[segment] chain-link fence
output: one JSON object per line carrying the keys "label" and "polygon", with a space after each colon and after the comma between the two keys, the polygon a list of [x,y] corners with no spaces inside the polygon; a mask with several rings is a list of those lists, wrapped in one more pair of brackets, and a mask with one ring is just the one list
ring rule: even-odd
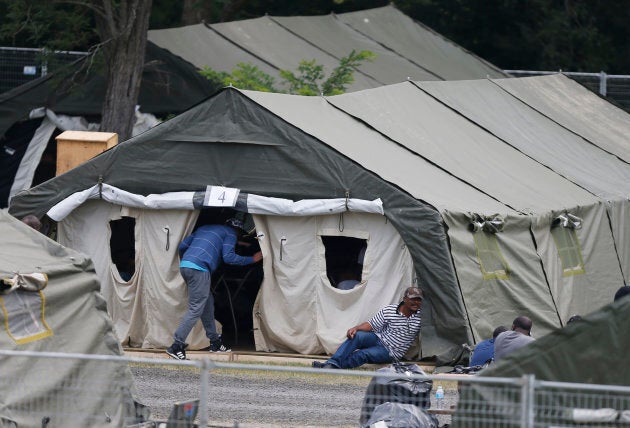
{"label": "chain-link fence", "polygon": [[[206,359],[181,361],[165,359],[6,351],[0,351],[3,368],[0,373],[3,390],[0,394],[0,426],[16,426],[58,427],[62,426],[187,427],[199,426],[226,427],[385,427],[389,426],[440,427],[555,427],[630,426],[630,387],[578,384],[538,381],[532,376],[517,378],[489,378],[469,375],[423,374],[416,365],[364,370],[313,369],[309,367],[283,364],[240,364]],[[104,376],[109,365],[119,366],[125,375],[112,382],[112,375]],[[434,395],[439,385],[445,397],[438,401]],[[24,374],[38,371],[30,381],[23,381]],[[129,384],[135,385],[132,395],[128,389]]]}
{"label": "chain-link fence", "polygon": [[[581,84],[592,91],[604,97],[609,101],[615,104],[626,111],[630,112],[630,75],[611,75],[603,72],[597,73],[573,72],[566,72],[560,71],[565,75]],[[555,74],[559,72],[543,71],[519,70],[505,70],[503,71],[517,77],[522,77],[544,75]]]}
{"label": "chain-link fence", "polygon": [[62,51],[48,52],[42,49],[26,48],[0,47],[0,93],[4,92],[36,79],[56,70],[58,67],[72,62],[87,54],[86,52],[66,51]]}

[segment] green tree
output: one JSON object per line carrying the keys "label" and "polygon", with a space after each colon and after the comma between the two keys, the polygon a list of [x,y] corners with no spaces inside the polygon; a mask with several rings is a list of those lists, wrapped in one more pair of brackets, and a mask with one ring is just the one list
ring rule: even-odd
{"label": "green tree", "polygon": [[253,90],[265,92],[279,92],[274,86],[275,82],[274,78],[261,70],[258,67],[248,63],[238,63],[231,73],[216,71],[206,66],[199,72],[218,86],[234,86],[241,89]]}
{"label": "green tree", "polygon": [[504,69],[590,71],[604,70],[613,73],[627,74],[628,54],[630,46],[625,23],[630,19],[630,9],[627,2],[608,2],[580,0],[397,0],[396,5],[404,12],[481,57]]}
{"label": "green tree", "polygon": [[98,42],[98,36],[93,29],[94,23],[92,12],[87,8],[79,5],[39,0],[0,0],[0,14],[3,18],[0,22],[0,45],[5,46],[28,47],[39,48],[43,47],[53,50],[84,50]]}
{"label": "green tree", "polygon": [[287,92],[292,94],[313,96],[318,95],[334,95],[343,93],[347,90],[347,86],[354,81],[354,70],[364,62],[373,60],[377,55],[370,51],[363,51],[357,52],[353,50],[348,56],[341,58],[339,64],[326,79],[323,65],[317,64],[315,60],[304,60],[299,63],[296,73],[288,70],[279,70],[280,76],[287,90],[282,90],[275,87],[275,78],[264,72],[254,65],[241,63],[230,73],[224,72],[218,72],[208,67],[204,67],[200,72],[204,76],[219,85],[228,86],[232,85],[240,89],[254,90],[268,92]]}

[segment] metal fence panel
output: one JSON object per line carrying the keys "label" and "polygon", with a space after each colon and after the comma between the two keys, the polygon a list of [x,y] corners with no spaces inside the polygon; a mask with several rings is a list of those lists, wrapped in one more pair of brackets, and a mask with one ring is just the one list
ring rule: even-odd
{"label": "metal fence panel", "polygon": [[[628,112],[630,112],[630,75],[611,75],[603,72],[597,73],[573,72],[567,72],[559,71],[563,74],[581,84],[593,92],[605,97],[609,101]],[[544,75],[555,74],[559,72],[524,70],[505,70],[503,71],[516,77],[522,77]]]}
{"label": "metal fence panel", "polygon": [[[378,370],[326,370],[294,365],[272,364],[240,364],[203,360],[183,361],[149,358],[112,357],[74,354],[26,353],[0,350],[0,357],[17,368],[34,367],[37,372],[25,382],[20,382],[20,373],[3,371],[0,376],[5,392],[0,394],[0,426],[14,426],[8,422],[20,414],[21,426],[156,427],[162,425],[172,427],[211,426],[216,427],[385,427],[389,426],[440,427],[500,427],[549,428],[630,426],[630,387],[558,383],[538,381],[531,376],[520,378],[489,378],[470,375],[423,375],[417,366],[402,366],[399,371],[389,366]],[[124,402],[121,414],[109,414],[105,408],[114,399],[127,396],[122,380],[119,387],[101,375],[106,364],[124,364],[135,383],[135,399],[144,404],[150,412],[142,413],[142,406],[131,409]],[[19,405],[13,405],[15,398],[7,399],[7,387],[23,395]],[[434,395],[438,385],[445,391],[444,403],[439,407]],[[50,385],[51,372],[64,373],[63,380]],[[90,366],[90,375],[81,374],[77,366]],[[87,405],[76,396],[89,397]]]}
{"label": "metal fence panel", "polygon": [[36,79],[56,70],[59,67],[72,62],[87,54],[86,52],[64,51],[57,51],[53,53],[47,53],[42,49],[24,48],[0,47],[0,93],[4,92]]}

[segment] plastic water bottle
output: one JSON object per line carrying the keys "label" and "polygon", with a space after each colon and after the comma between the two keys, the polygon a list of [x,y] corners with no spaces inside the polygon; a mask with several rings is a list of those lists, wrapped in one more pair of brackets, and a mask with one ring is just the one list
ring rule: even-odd
{"label": "plastic water bottle", "polygon": [[442,386],[438,385],[435,393],[436,405],[437,409],[443,409],[444,407],[444,391]]}

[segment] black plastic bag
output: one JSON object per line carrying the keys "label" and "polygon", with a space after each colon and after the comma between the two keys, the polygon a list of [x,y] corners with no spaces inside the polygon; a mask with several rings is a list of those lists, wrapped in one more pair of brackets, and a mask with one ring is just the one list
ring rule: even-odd
{"label": "black plastic bag", "polygon": [[439,424],[437,417],[429,413],[425,410],[411,404],[394,403],[386,402],[375,407],[370,418],[363,427],[367,427],[380,421],[385,422],[388,428],[438,428]]}
{"label": "black plastic bag", "polygon": [[397,364],[377,370],[377,373],[397,374],[401,376],[393,377],[386,377],[378,376],[373,378],[367,388],[364,398],[360,419],[361,426],[365,426],[370,418],[376,406],[385,403],[392,403],[409,404],[417,407],[420,409],[426,409],[430,407],[430,401],[432,386],[432,380],[426,380],[412,379],[409,375],[424,375],[425,373],[416,365]]}

